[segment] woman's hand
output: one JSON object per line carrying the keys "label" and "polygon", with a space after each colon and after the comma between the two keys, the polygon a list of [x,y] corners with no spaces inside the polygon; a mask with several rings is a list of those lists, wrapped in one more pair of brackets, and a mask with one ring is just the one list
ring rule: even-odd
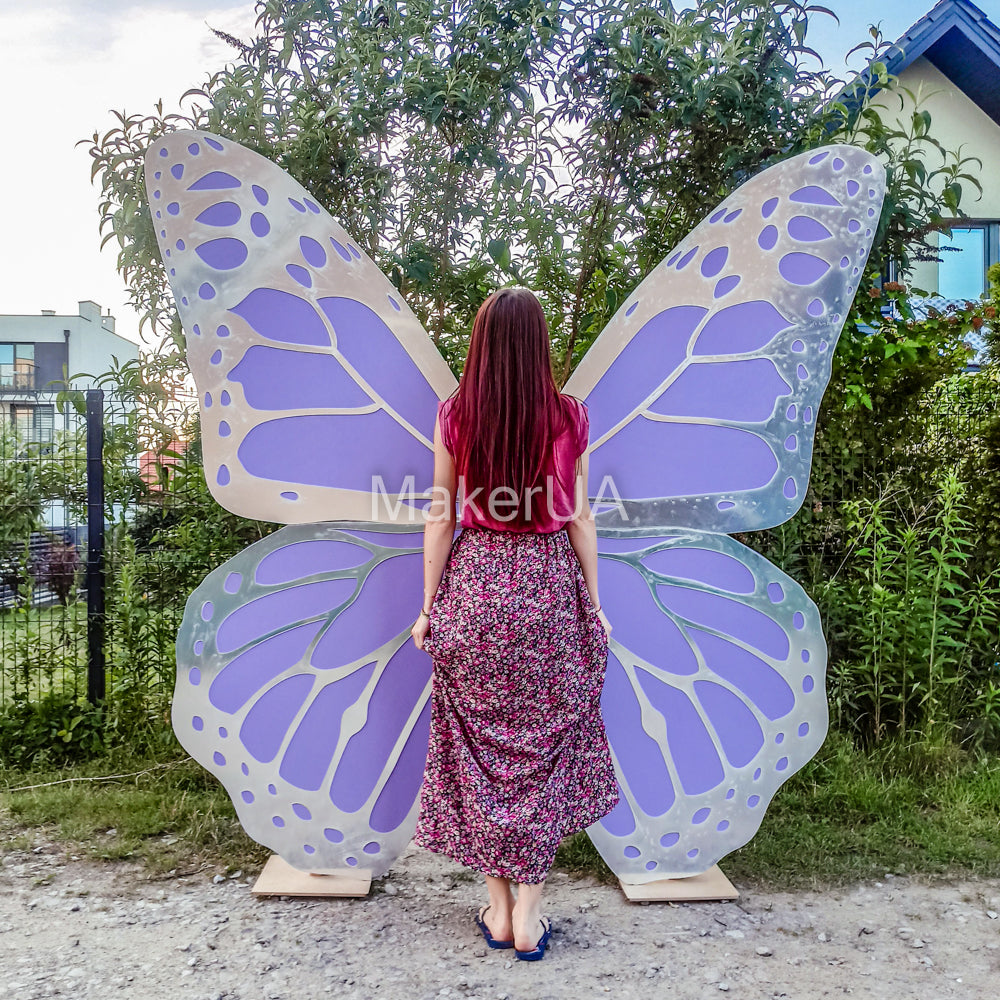
{"label": "woman's hand", "polygon": [[422,650],[424,645],[424,640],[429,630],[429,619],[425,614],[420,614],[412,628],[411,633],[414,643],[417,648]]}
{"label": "woman's hand", "polygon": [[602,609],[598,611],[598,615],[601,622],[605,629],[606,635],[610,635],[610,632],[612,628],[611,624]]}

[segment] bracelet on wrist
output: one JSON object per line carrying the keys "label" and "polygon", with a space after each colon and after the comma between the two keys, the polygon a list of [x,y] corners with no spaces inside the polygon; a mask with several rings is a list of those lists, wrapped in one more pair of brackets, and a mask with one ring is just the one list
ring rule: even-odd
{"label": "bracelet on wrist", "polygon": [[430,616],[430,612],[423,609],[421,609],[420,614],[421,615],[429,618]]}

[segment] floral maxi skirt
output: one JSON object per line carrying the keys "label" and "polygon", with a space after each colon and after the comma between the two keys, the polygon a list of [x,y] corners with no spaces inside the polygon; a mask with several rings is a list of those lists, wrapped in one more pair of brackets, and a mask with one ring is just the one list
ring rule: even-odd
{"label": "floral maxi skirt", "polygon": [[617,805],[619,792],[601,715],[600,702],[608,654],[608,639],[586,588],[582,570],[565,529],[549,533],[514,532],[465,527],[453,546],[432,609],[425,647],[433,662],[431,732],[414,842],[480,872],[526,884],[544,881],[561,839],[598,821]]}

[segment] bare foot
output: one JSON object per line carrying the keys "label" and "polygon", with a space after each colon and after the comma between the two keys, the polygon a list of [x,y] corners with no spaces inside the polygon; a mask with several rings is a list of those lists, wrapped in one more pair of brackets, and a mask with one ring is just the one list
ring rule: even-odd
{"label": "bare foot", "polygon": [[531,951],[535,949],[546,928],[543,919],[536,909],[529,910],[526,906],[521,913],[516,905],[513,914],[513,937],[515,948],[520,951]]}
{"label": "bare foot", "polygon": [[482,918],[495,941],[510,941],[513,936],[511,911],[513,907],[513,897],[511,897],[511,905],[506,908],[489,905],[486,909]]}

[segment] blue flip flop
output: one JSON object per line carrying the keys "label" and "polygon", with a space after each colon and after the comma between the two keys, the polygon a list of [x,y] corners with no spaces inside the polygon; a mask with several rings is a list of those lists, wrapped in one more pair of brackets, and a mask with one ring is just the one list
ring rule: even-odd
{"label": "blue flip flop", "polygon": [[494,938],[484,920],[485,913],[490,907],[486,906],[480,910],[476,919],[476,923],[480,930],[489,948],[494,949],[509,949],[514,947],[514,940],[499,941]]}
{"label": "blue flip flop", "polygon": [[547,918],[542,918],[543,933],[539,939],[535,948],[531,950],[523,951],[515,949],[515,955],[517,959],[524,961],[534,961],[541,960],[544,956],[551,933],[551,924]]}

